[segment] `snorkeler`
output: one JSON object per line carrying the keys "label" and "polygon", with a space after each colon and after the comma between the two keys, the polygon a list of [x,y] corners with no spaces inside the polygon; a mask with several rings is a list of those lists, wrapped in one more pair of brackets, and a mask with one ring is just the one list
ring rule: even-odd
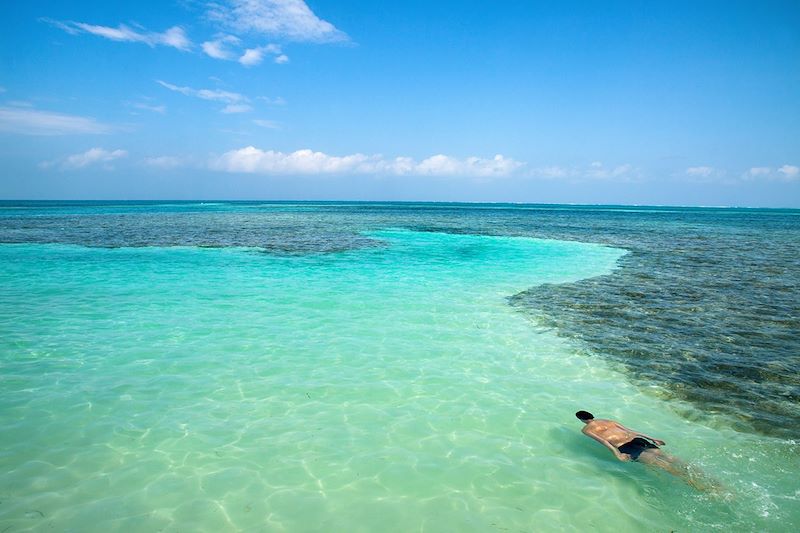
{"label": "snorkeler", "polygon": [[612,420],[596,419],[591,413],[584,411],[578,411],[575,416],[585,423],[582,433],[603,444],[621,461],[635,461],[643,463],[659,468],[682,479],[691,486],[698,490],[708,490],[712,488],[707,481],[703,481],[701,473],[681,460],[660,450],[659,446],[664,446],[665,442],[630,429]]}

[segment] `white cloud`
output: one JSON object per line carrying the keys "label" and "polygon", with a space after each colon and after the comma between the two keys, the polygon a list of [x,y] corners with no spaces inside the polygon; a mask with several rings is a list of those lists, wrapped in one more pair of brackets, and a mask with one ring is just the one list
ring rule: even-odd
{"label": "white cloud", "polygon": [[558,166],[550,166],[548,167],[544,167],[532,170],[532,176],[539,177],[551,179],[566,178],[571,176],[571,170],[567,168]]}
{"label": "white cloud", "polygon": [[358,153],[344,156],[334,156],[306,149],[288,153],[261,150],[252,146],[237,150],[233,150],[211,160],[210,165],[213,169],[234,172],[270,174],[357,174],[457,176],[484,178],[509,176],[525,164],[500,155],[488,159],[475,157],[460,159],[440,154],[432,156],[419,162],[407,157],[388,159],[380,155],[367,155]]}
{"label": "white cloud", "polygon": [[236,93],[222,90],[202,89],[197,90],[189,87],[183,87],[174,85],[160,80],[156,80],[157,83],[171,91],[178,92],[185,95],[207,100],[221,102],[229,104],[248,102],[250,100],[243,95]]}
{"label": "white cloud", "polygon": [[629,164],[624,164],[611,167],[607,167],[601,162],[595,161],[584,167],[579,166],[567,167],[557,165],[544,167],[534,168],[528,173],[531,177],[549,179],[564,179],[574,181],[599,180],[618,181],[628,182],[640,180],[640,171]]}
{"label": "white cloud", "polygon": [[742,175],[742,179],[747,180],[755,180],[759,179],[763,180],[792,181],[800,179],[800,167],[786,164],[776,169],[769,167],[752,167]]}
{"label": "white cloud", "polygon": [[89,24],[82,22],[67,21],[63,22],[50,19],[41,19],[73,35],[87,33],[118,42],[140,42],[152,47],[159,45],[172,47],[184,51],[190,50],[192,44],[180,26],[174,26],[161,33],[137,30],[123,24],[113,27]]}
{"label": "white cloud", "polygon": [[180,50],[189,50],[192,44],[181,27],[176,26],[169,29],[162,34],[156,34],[158,43],[173,47]]}
{"label": "white cloud", "polygon": [[800,179],[800,167],[791,165],[784,165],[778,169],[778,172],[783,175],[783,179],[786,181],[792,181]]}
{"label": "white cloud", "polygon": [[427,175],[440,175],[486,177],[500,177],[509,175],[525,164],[498,154],[489,159],[470,157],[462,160],[449,156],[438,154],[426,159],[414,166],[412,160],[403,157],[395,159],[392,166],[396,173],[413,173]]}
{"label": "white cloud", "polygon": [[361,154],[356,154],[342,157],[336,156],[330,156],[321,152],[314,152],[308,149],[287,153],[272,151],[264,151],[251,146],[230,151],[211,161],[211,168],[232,172],[279,174],[360,173],[372,171],[380,160]]}
{"label": "white cloud", "polygon": [[583,172],[583,176],[593,179],[598,179],[602,180],[607,179],[631,179],[635,178],[634,173],[634,168],[629,164],[618,165],[612,168],[605,168],[601,163],[600,166],[593,165],[587,170]]}
{"label": "white cloud", "polygon": [[235,58],[235,54],[229,49],[228,45],[236,45],[241,41],[237,37],[230,35],[223,35],[214,40],[204,42],[201,46],[203,51],[209,56],[216,59],[231,60]]}
{"label": "white cloud", "polygon": [[[275,64],[285,64],[290,60],[277,43],[260,46],[245,46],[241,38],[246,34],[258,38],[269,36],[292,41],[321,42],[349,41],[349,37],[329,23],[317,17],[303,0],[217,0],[207,2],[207,18],[217,25],[217,29],[225,32],[202,42],[199,48],[210,57],[221,60],[236,61],[247,67],[259,65],[269,56]],[[151,32],[136,24],[128,25],[107,26],[75,21],[63,21],[46,18],[39,19],[72,35],[90,34],[114,41],[143,43],[151,47],[166,46],[185,51],[193,50],[194,45],[181,26],[173,26],[163,32]]]}
{"label": "white cloud", "polygon": [[712,183],[710,182],[732,183],[731,179],[719,180],[726,175],[726,171],[709,166],[697,166],[695,167],[690,167],[685,170],[685,175],[692,181],[698,183]]}
{"label": "white cloud", "polygon": [[227,104],[221,111],[221,113],[228,114],[244,113],[252,111],[254,109],[250,105],[246,104]]}
{"label": "white cloud", "polygon": [[317,17],[303,0],[223,0],[219,3],[209,4],[208,18],[238,32],[259,34],[296,41],[319,42],[338,42],[348,41],[349,37],[330,23]]}
{"label": "white cloud", "polygon": [[270,97],[260,96],[255,99],[263,101],[269,105],[274,105],[279,106],[286,105],[286,100],[282,97],[278,97],[272,98]]}
{"label": "white cloud", "polygon": [[169,170],[185,166],[188,162],[185,158],[174,156],[159,156],[153,157],[145,158],[144,163],[147,166],[159,169]]}
{"label": "white cloud", "polygon": [[[89,149],[85,152],[68,156],[61,164],[61,167],[65,169],[81,169],[99,163],[108,163],[121,158],[127,157],[128,152],[120,149],[109,151],[98,147]],[[55,162],[46,162],[39,166],[52,166]],[[111,169],[110,165],[104,168]]]}
{"label": "white cloud", "polygon": [[112,126],[98,122],[93,118],[39,110],[28,107],[0,107],[0,131],[33,135],[101,134],[112,132]]}
{"label": "white cloud", "polygon": [[699,166],[697,167],[690,167],[686,169],[686,174],[690,176],[702,177],[704,178],[709,177],[716,173],[714,167],[704,166]]}
{"label": "white cloud", "polygon": [[261,119],[253,119],[253,123],[261,127],[271,129],[280,129],[280,124],[276,121]]}
{"label": "white cloud", "polygon": [[136,109],[148,111],[161,114],[166,114],[166,105],[156,105],[150,104],[143,102],[128,102],[127,105]]}
{"label": "white cloud", "polygon": [[271,44],[265,46],[248,49],[238,59],[239,63],[245,66],[254,66],[260,64],[263,60],[265,54],[271,54],[275,56],[274,61],[280,64],[288,62],[288,57],[283,54],[279,45]]}
{"label": "white cloud", "polygon": [[250,98],[244,95],[234,92],[217,89],[196,89],[184,86],[177,86],[161,80],[156,80],[157,83],[170,90],[188,96],[211,101],[227,104],[219,111],[224,114],[232,114],[249,112],[253,110]]}
{"label": "white cloud", "polygon": [[750,178],[755,178],[767,176],[771,175],[771,168],[767,167],[752,167],[746,172],[744,177],[747,179]]}
{"label": "white cloud", "polygon": [[263,50],[259,48],[253,49],[247,49],[242,55],[239,59],[239,63],[245,66],[253,66],[258,64],[262,62],[263,56]]}
{"label": "white cloud", "polygon": [[244,66],[248,67],[255,66],[263,62],[266,55],[273,55],[273,61],[280,64],[288,62],[288,57],[283,54],[280,46],[276,44],[270,44],[262,46],[250,48],[246,48],[240,47],[241,39],[232,35],[221,35],[214,40],[203,42],[201,46],[202,50],[209,56],[216,59],[224,60],[237,61]]}
{"label": "white cloud", "polygon": [[769,167],[753,167],[748,170],[742,175],[742,179],[746,181],[759,180],[775,181],[792,182],[800,180],[800,167],[792,165],[786,164],[776,169]]}

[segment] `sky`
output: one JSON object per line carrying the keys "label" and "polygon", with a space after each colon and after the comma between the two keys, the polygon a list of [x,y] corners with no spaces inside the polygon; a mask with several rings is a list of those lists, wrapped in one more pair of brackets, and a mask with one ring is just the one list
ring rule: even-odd
{"label": "sky", "polygon": [[539,2],[531,0],[378,2],[371,0],[149,0],[137,1],[0,1],[0,199],[179,199],[384,200],[800,207],[800,1]]}

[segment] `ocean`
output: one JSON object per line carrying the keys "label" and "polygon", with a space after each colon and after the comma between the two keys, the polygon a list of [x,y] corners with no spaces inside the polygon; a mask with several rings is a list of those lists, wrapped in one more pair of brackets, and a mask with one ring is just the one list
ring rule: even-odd
{"label": "ocean", "polygon": [[[800,526],[800,410],[800,210],[494,204],[297,202],[4,202],[0,211],[0,531],[714,531],[791,531]],[[667,441],[665,450],[692,463],[725,489],[720,493],[700,493],[676,478],[635,463],[619,463],[604,447],[583,436],[575,411],[584,409]]]}

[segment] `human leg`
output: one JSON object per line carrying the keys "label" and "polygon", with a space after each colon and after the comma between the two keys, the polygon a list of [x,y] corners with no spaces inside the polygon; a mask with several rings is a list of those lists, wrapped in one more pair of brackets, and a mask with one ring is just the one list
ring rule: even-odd
{"label": "human leg", "polygon": [[705,492],[716,489],[716,483],[711,482],[697,467],[693,466],[678,458],[668,454],[659,449],[655,448],[642,451],[639,455],[637,461],[663,470],[673,475],[682,479],[688,484],[697,490]]}

